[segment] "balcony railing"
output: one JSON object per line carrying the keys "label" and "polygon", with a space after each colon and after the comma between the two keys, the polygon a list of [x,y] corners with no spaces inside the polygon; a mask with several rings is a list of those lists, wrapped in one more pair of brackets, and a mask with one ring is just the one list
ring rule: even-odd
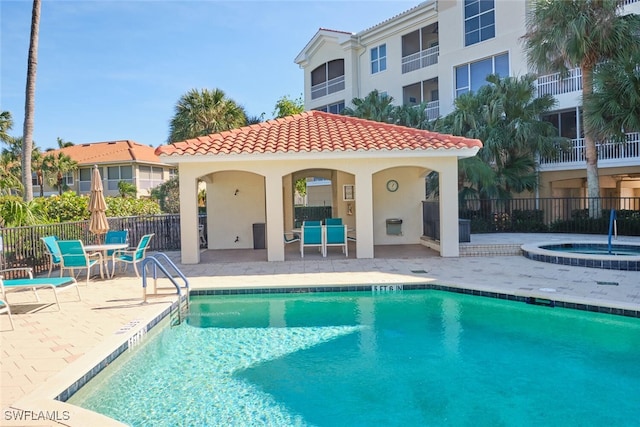
{"label": "balcony railing", "polygon": [[426,116],[429,121],[432,121],[438,118],[440,114],[439,111],[439,101],[438,100],[427,103],[425,111]]}
{"label": "balcony railing", "polygon": [[401,67],[403,74],[433,65],[438,63],[439,50],[439,46],[434,46],[421,51],[414,54],[409,55],[402,58]]}
{"label": "balcony railing", "polygon": [[541,76],[537,80],[537,96],[540,97],[548,94],[553,96],[563,94],[574,92],[582,90],[582,76],[580,67],[568,71],[568,75],[564,78],[562,78],[560,73],[557,73]]}
{"label": "balcony railing", "polygon": [[[625,142],[613,142],[609,141],[597,144],[598,156],[598,161],[607,160],[640,159],[640,133],[627,133]],[[540,158],[540,165],[551,165],[577,163],[585,163],[585,146],[583,138],[572,140],[572,145],[569,149],[560,151],[554,158]]]}
{"label": "balcony railing", "polygon": [[315,99],[336,92],[340,91],[345,89],[345,79],[344,75],[342,75],[322,83],[315,85],[311,87],[311,95],[312,99]]}

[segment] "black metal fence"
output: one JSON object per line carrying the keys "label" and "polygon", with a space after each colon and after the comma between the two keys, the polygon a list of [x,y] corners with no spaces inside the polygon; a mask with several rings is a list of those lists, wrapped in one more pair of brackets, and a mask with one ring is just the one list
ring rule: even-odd
{"label": "black metal fence", "polygon": [[[617,220],[616,224],[618,235],[640,236],[640,197],[627,197],[625,198],[551,198],[495,199],[465,202],[459,206],[459,218],[470,220],[471,233],[522,232],[547,232],[589,234],[608,234],[610,215],[612,209],[616,211]],[[423,226],[425,235],[433,237],[439,228],[438,215],[438,202],[423,202]],[[589,205],[599,207],[596,215],[590,215]]]}
{"label": "black metal fence", "polygon": [[310,220],[318,220],[322,221],[326,219],[332,217],[332,206],[296,206],[294,209],[294,223],[296,228],[302,226],[303,221]]}
{"label": "black metal fence", "polygon": [[[40,238],[46,236],[54,235],[63,240],[73,240],[78,239],[87,244],[93,244],[98,243],[99,237],[90,232],[88,228],[88,221],[75,222],[8,228],[0,228],[0,269],[22,267],[32,267],[35,274],[48,270],[49,257],[46,253],[45,247]],[[110,229],[115,230],[121,230],[125,229],[129,231],[128,237],[131,246],[135,246],[144,234],[155,234],[150,243],[150,250],[155,251],[177,250],[181,248],[180,233],[180,217],[176,214],[162,215],[108,218]],[[200,216],[199,223],[206,225],[206,216]]]}

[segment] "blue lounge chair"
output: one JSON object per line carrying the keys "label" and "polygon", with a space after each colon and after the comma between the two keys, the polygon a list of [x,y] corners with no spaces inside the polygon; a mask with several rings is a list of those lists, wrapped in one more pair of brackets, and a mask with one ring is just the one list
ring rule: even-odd
{"label": "blue lounge chair", "polygon": [[[80,302],[81,298],[77,282],[74,277],[47,278],[33,278],[32,268],[15,268],[15,269],[0,270],[0,287],[2,300],[6,301],[6,294],[11,291],[15,291],[27,289],[32,289],[36,297],[37,301],[41,301],[37,292],[38,289],[52,289],[57,307],[60,311],[60,306],[58,297],[58,293],[70,289],[75,289]],[[3,273],[11,272],[22,271],[27,273],[28,277],[16,279],[3,279]]]}
{"label": "blue lounge chair", "polygon": [[342,219],[343,218],[326,218],[325,221],[325,225],[341,225],[343,224]]}
{"label": "blue lounge chair", "polygon": [[47,254],[50,258],[49,267],[48,277],[50,277],[53,267],[61,264],[61,258],[59,248],[57,244],[58,236],[44,236],[46,237],[41,237],[41,239],[45,245]]}
{"label": "blue lounge chair", "polygon": [[82,270],[86,270],[86,281],[88,285],[91,274],[91,268],[97,265],[100,270],[100,276],[104,279],[103,266],[103,258],[102,253],[98,252],[87,254],[81,241],[79,240],[58,240],[57,243],[61,254],[60,277],[62,277],[64,270],[70,270],[73,276],[76,269]]}
{"label": "blue lounge chair", "polygon": [[141,262],[146,257],[146,251],[150,244],[150,240],[154,235],[154,233],[145,235],[141,238],[137,247],[132,249],[122,250],[116,250],[113,255],[112,260],[113,267],[112,272],[112,278],[115,273],[116,263],[119,262],[126,264],[132,264],[137,277],[140,277],[137,267],[137,263]]}

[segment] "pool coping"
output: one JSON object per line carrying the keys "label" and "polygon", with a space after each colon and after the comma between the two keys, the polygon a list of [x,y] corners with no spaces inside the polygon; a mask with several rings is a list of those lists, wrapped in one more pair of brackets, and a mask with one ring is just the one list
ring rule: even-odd
{"label": "pool coping", "polygon": [[[48,425],[81,426],[92,424],[106,427],[127,425],[113,419],[66,402],[73,394],[92,379],[118,357],[137,345],[149,331],[169,317],[177,310],[187,297],[183,295],[179,301],[176,294],[176,299],[160,313],[146,320],[138,319],[121,328],[99,346],[57,374],[36,390],[25,396],[9,408],[20,411],[38,413],[48,412],[55,417],[46,420]],[[507,292],[502,289],[479,288],[475,289],[463,286],[427,282],[421,283],[413,283],[351,284],[337,285],[271,286],[267,287],[245,286],[220,286],[209,289],[191,289],[188,296],[219,295],[231,295],[342,292],[364,291],[377,293],[394,292],[406,290],[434,290],[520,302],[528,304],[579,310],[610,315],[640,318],[640,304],[614,302],[610,305],[604,304],[600,299],[596,305],[594,299],[563,295],[554,295],[555,289],[545,288]],[[70,384],[69,378],[78,378]],[[19,425],[44,425],[36,423]],[[79,377],[77,372],[84,372]]]}
{"label": "pool coping", "polygon": [[[542,248],[542,246],[556,246],[564,244],[578,245],[587,247],[597,245],[608,245],[608,242],[590,241],[542,241],[544,242],[530,243],[521,246],[522,253],[527,258],[536,261],[564,265],[615,270],[632,271],[640,271],[640,256],[625,256],[622,259],[618,256],[605,254],[600,255],[577,253],[565,253]],[[612,246],[628,246],[640,249],[640,245],[626,242],[612,242]]]}

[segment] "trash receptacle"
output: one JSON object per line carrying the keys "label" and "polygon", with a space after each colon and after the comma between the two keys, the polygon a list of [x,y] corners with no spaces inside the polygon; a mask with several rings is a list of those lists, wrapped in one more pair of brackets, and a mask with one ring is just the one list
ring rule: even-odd
{"label": "trash receptacle", "polygon": [[402,235],[402,231],[401,229],[403,220],[402,219],[394,218],[389,218],[391,219],[386,219],[386,234],[389,235]]}
{"label": "trash receptacle", "polygon": [[266,230],[265,223],[253,223],[253,249],[265,249],[266,245],[265,246],[266,237],[265,232]]}
{"label": "trash receptacle", "polygon": [[459,219],[459,242],[470,242],[470,226],[471,220],[465,219]]}

